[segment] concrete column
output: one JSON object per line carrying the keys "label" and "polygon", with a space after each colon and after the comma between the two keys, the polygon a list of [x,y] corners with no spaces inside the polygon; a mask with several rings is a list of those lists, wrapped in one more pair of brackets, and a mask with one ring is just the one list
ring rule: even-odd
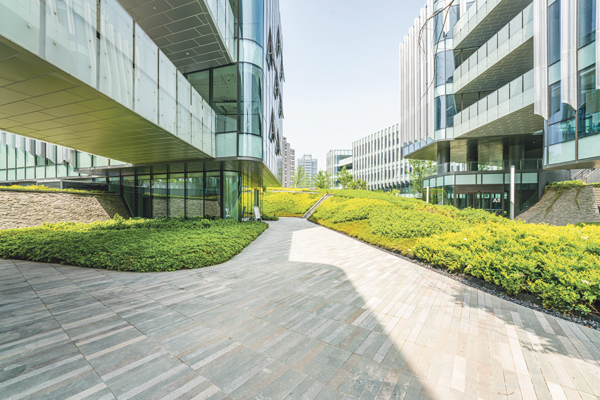
{"label": "concrete column", "polygon": [[450,161],[450,151],[449,147],[444,149],[438,149],[437,154],[437,173],[439,174],[447,172],[447,169],[443,168],[443,164],[451,162]]}
{"label": "concrete column", "polygon": [[514,145],[510,145],[509,148],[509,161],[510,165],[515,165],[517,169],[521,169],[521,161],[524,160],[525,156],[525,148],[523,144],[516,144]]}
{"label": "concrete column", "polygon": [[478,148],[477,144],[472,144],[467,146],[467,171],[477,171],[478,169]]}

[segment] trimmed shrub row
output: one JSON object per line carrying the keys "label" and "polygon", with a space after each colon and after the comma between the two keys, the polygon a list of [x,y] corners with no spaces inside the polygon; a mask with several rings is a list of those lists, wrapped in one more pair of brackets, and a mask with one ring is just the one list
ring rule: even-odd
{"label": "trimmed shrub row", "polygon": [[119,217],[112,220],[87,224],[67,222],[45,225],[38,227],[7,230],[0,231],[0,258],[25,260],[122,271],[147,272],[169,271],[198,268],[220,264],[227,261],[240,252],[262,233],[269,226],[265,223],[253,222],[240,223],[232,220],[182,219],[136,219],[124,220]]}

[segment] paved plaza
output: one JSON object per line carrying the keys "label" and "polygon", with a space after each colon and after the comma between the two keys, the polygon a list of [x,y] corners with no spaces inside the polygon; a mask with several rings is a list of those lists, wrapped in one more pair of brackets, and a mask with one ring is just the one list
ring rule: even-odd
{"label": "paved plaza", "polygon": [[600,400],[600,333],[502,300],[337,233],[300,219],[282,219],[233,260],[220,266],[169,273],[135,274],[0,259],[0,399],[365,399],[511,399]]}

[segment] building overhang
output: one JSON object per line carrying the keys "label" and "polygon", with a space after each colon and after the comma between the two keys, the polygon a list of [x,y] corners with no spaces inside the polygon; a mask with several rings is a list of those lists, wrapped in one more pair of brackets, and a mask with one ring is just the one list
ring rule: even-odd
{"label": "building overhang", "polygon": [[[135,21],[183,74],[216,67],[234,62],[235,54],[229,54],[234,51],[226,45],[226,41],[234,38],[224,38],[220,32],[217,24],[224,26],[225,17],[213,14],[206,1],[202,0],[174,1],[160,0],[117,0]],[[226,0],[232,7],[233,16],[237,16],[237,1]]]}
{"label": "building overhang", "polygon": [[533,37],[518,47],[472,79],[471,79],[463,86],[455,89],[455,95],[466,93],[494,91],[511,82],[515,76],[520,76],[533,69]]}
{"label": "building overhang", "polygon": [[530,134],[544,130],[544,120],[541,116],[534,114],[534,105],[530,104],[492,121],[458,136],[454,139],[488,138],[493,137],[513,136],[517,135]]}
{"label": "building overhang", "polygon": [[587,159],[585,160],[571,161],[563,163],[544,166],[544,170],[557,170],[580,169],[600,169],[600,159]]}
{"label": "building overhang", "polygon": [[151,122],[97,90],[85,84],[64,71],[5,38],[0,35],[0,130],[9,132],[50,143],[133,164],[174,161],[184,159],[208,158],[209,156],[197,148]]}
{"label": "building overhang", "polygon": [[405,159],[420,160],[437,161],[438,151],[445,149],[451,148],[451,144],[452,140],[437,140],[411,153],[404,156]]}
{"label": "building overhang", "polygon": [[[488,9],[485,15],[479,15],[471,19],[477,19],[477,21],[469,20],[469,24],[465,24],[462,29],[469,29],[468,33],[460,38],[460,40],[454,43],[454,50],[465,49],[477,49],[480,47],[531,3],[531,0],[503,0],[496,2],[492,9]],[[469,18],[471,9],[463,16],[458,24],[462,24],[462,18]],[[483,5],[490,8],[491,1]],[[478,7],[479,3],[473,4],[473,6]],[[478,14],[483,11],[477,9]],[[456,37],[456,29],[453,36]]]}

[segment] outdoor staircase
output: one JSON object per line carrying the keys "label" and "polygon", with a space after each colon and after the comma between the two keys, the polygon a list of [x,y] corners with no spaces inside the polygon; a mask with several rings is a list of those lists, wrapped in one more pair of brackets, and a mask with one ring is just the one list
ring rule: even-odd
{"label": "outdoor staircase", "polygon": [[571,180],[575,181],[576,180],[580,180],[584,182],[585,183],[587,183],[587,178],[593,173],[594,173],[595,169],[583,169],[579,170],[574,170],[572,171]]}
{"label": "outdoor staircase", "polygon": [[309,219],[320,205],[321,204],[327,199],[333,196],[332,194],[325,194],[302,216],[302,219]]}

